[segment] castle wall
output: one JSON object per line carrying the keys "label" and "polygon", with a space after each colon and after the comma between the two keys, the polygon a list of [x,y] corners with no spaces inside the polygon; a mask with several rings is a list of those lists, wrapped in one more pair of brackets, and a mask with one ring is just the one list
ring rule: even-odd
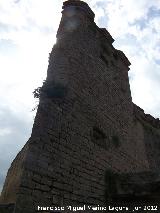
{"label": "castle wall", "polygon": [[[115,49],[112,45],[113,40],[109,33],[104,29],[99,29],[93,21],[94,16],[92,11],[83,2],[75,1],[70,1],[69,5],[73,3],[71,8],[64,3],[64,10],[60,26],[57,35],[57,42],[50,55],[47,76],[46,80],[40,91],[40,101],[31,136],[25,151],[21,151],[21,155],[25,155],[20,183],[16,196],[16,206],[15,213],[23,212],[29,213],[34,212],[37,206],[67,205],[94,204],[104,204],[106,198],[107,184],[105,180],[105,176],[108,169],[120,173],[128,172],[132,173],[150,169],[147,158],[148,154],[143,143],[145,137],[142,125],[138,120],[134,124],[134,114],[128,78],[129,62],[125,55],[120,51]],[[12,192],[11,187],[5,186],[3,191],[7,195]],[[13,165],[10,172],[21,170],[21,162],[16,170]],[[7,198],[3,198],[4,202],[8,202]],[[78,3],[78,10],[74,8]],[[7,181],[11,178],[8,174]],[[15,199],[9,201],[15,202]]]}
{"label": "castle wall", "polygon": [[5,181],[2,192],[0,198],[0,202],[3,203],[15,203],[17,198],[17,194],[20,186],[22,174],[23,172],[23,165],[25,160],[27,149],[27,143],[21,151],[16,157],[14,161],[12,162],[11,166],[8,171],[7,175],[7,179]]}
{"label": "castle wall", "polygon": [[[160,170],[160,123],[159,119],[156,119],[150,115],[143,112],[145,111],[135,105],[134,106],[135,124],[135,126],[139,126],[138,127],[136,130],[136,131],[139,135],[141,131],[141,136],[138,136],[139,139],[137,144],[141,146],[143,146],[143,149],[140,149],[144,151],[149,163],[149,168],[154,172],[159,172]],[[141,145],[140,145],[139,141],[141,141]]]}

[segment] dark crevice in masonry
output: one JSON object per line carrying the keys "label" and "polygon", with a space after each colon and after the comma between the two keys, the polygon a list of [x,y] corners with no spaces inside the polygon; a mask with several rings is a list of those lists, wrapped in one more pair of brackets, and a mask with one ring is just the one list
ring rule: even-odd
{"label": "dark crevice in masonry", "polygon": [[105,139],[106,137],[105,133],[97,127],[93,127],[93,136],[96,140],[101,139]]}
{"label": "dark crevice in masonry", "polygon": [[109,139],[106,135],[99,127],[95,126],[94,126],[90,133],[91,141],[95,144],[106,150],[108,150],[109,146]]}
{"label": "dark crevice in masonry", "polygon": [[51,191],[51,186],[49,190],[45,190],[38,188],[34,188],[33,191],[36,190],[42,192],[42,193],[45,192],[47,193]]}
{"label": "dark crevice in masonry", "polygon": [[31,187],[21,184],[20,187],[31,190],[33,190],[32,186],[29,186]]}
{"label": "dark crevice in masonry", "polygon": [[41,181],[38,181],[32,178],[32,181],[35,183],[42,185],[46,185],[46,183],[44,184],[45,183],[41,183]]}
{"label": "dark crevice in masonry", "polygon": [[115,147],[118,148],[121,144],[119,137],[117,135],[113,135],[112,138],[112,142]]}

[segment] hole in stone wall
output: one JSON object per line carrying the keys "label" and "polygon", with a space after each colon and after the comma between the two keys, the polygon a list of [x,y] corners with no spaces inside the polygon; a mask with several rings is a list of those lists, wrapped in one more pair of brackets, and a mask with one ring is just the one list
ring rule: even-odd
{"label": "hole in stone wall", "polygon": [[120,141],[119,137],[117,135],[113,135],[112,138],[112,142],[115,147],[119,147],[121,142]]}
{"label": "hole in stone wall", "polygon": [[104,139],[106,138],[106,136],[104,132],[97,127],[93,127],[93,138],[97,140]]}
{"label": "hole in stone wall", "polygon": [[91,133],[91,141],[95,144],[104,149],[107,150],[110,148],[110,138],[108,136],[103,130],[96,126],[94,126],[91,130],[90,135]]}

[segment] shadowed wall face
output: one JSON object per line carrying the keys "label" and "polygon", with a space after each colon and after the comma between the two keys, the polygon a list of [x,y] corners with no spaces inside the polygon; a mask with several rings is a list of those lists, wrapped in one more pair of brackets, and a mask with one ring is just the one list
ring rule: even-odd
{"label": "shadowed wall face", "polygon": [[54,46],[50,55],[47,74],[47,78],[40,90],[40,101],[32,132],[31,137],[27,144],[27,148],[20,152],[19,156],[26,156],[23,159],[23,167],[17,156],[6,179],[6,183],[13,178],[11,174],[19,175],[13,171],[20,170],[22,174],[20,179],[16,179],[14,193],[9,185],[5,184],[2,194],[3,202],[7,203],[13,201],[8,198],[11,191],[16,204],[15,213],[21,212],[26,213],[34,212],[37,206],[60,205],[98,204],[103,205],[105,202],[106,187],[105,178],[106,169],[110,168],[116,172],[134,172],[148,169],[148,163],[146,159],[146,154],[143,150],[145,146],[135,146],[135,139],[133,136],[133,107],[128,78],[128,72],[130,63],[124,54],[112,46],[114,40],[108,32],[104,29],[98,28],[94,22],[94,14],[86,3],[79,1],[67,1],[63,3],[62,19],[57,34],[57,42]]}

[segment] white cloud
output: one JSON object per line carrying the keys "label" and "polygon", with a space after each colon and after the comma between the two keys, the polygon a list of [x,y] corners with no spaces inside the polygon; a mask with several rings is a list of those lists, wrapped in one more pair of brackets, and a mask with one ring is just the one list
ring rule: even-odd
{"label": "white cloud", "polygon": [[7,128],[3,128],[1,129],[0,130],[0,136],[2,136],[7,135],[12,133],[13,132],[9,129]]}
{"label": "white cloud", "polygon": [[[32,126],[35,113],[30,111],[36,106],[35,101],[32,94],[33,90],[42,84],[43,80],[46,78],[49,52],[50,52],[52,47],[56,40],[56,32],[61,16],[60,12],[61,4],[57,1],[47,0],[30,1],[32,0],[22,0],[16,4],[11,0],[6,1],[0,0],[0,62],[1,66],[0,73],[1,76],[0,81],[0,108],[1,112],[0,127],[0,169],[1,167],[0,179],[3,179],[11,162],[18,152],[26,142],[31,133]],[[2,180],[0,184],[2,186]]]}
{"label": "white cloud", "polygon": [[[0,0],[0,62],[1,66],[0,73],[0,100],[0,108],[3,113],[3,121],[0,119],[0,150],[2,150],[0,154],[3,170],[3,177],[11,161],[20,148],[23,146],[30,134],[33,120],[34,113],[31,113],[31,109],[35,107],[35,102],[32,93],[35,88],[41,85],[46,76],[47,71],[48,59],[49,53],[56,39],[56,33],[60,21],[61,15],[62,0],[22,0],[18,1],[12,0]],[[138,1],[132,0],[86,0],[96,14],[96,21],[100,27],[106,27],[116,41],[114,45],[123,51],[132,63],[130,72],[131,80],[130,79],[133,101],[147,112],[160,117],[160,98],[159,94],[160,88],[160,76],[159,72],[160,68],[160,63],[159,59],[160,51],[160,30],[159,26],[160,20],[160,16],[152,14],[151,8],[160,9],[160,0],[151,0],[153,1],[143,0]],[[10,150],[6,156],[3,155],[4,151],[8,149],[9,144]],[[10,118],[4,125],[5,115]]]}

